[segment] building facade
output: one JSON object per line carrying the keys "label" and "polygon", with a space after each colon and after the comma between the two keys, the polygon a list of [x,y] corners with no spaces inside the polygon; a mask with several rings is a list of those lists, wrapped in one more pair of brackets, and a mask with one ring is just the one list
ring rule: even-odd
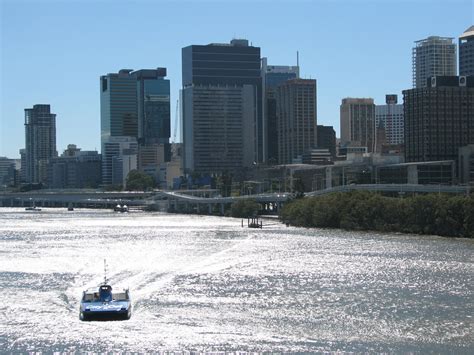
{"label": "building facade", "polygon": [[320,149],[328,149],[331,157],[333,160],[336,156],[336,134],[333,126],[317,125],[317,147]]}
{"label": "building facade", "polygon": [[96,151],[83,151],[71,143],[61,156],[53,159],[49,162],[48,173],[49,173],[48,186],[51,188],[96,188],[100,186],[101,182],[101,155]]}
{"label": "building facade", "polygon": [[[249,45],[247,40],[234,39],[228,44],[191,45],[182,49],[182,113],[184,156],[184,166],[186,171],[215,172],[244,165],[247,161],[258,162],[265,160],[265,138],[262,108],[262,88],[260,48]],[[245,153],[240,149],[233,147],[237,144],[244,144]],[[226,136],[229,140],[228,144],[222,145]],[[245,154],[251,150],[252,154],[251,159]],[[235,131],[240,129],[245,131],[238,134]]]}
{"label": "building facade", "polygon": [[404,127],[403,104],[397,104],[398,100],[397,95],[386,95],[386,105],[376,105],[375,110],[375,123],[376,127],[382,127],[384,130],[386,143],[392,145],[403,144],[404,140]]}
{"label": "building facade", "polygon": [[470,26],[459,38],[459,76],[474,76],[474,26]]}
{"label": "building facade", "polygon": [[57,156],[56,145],[56,114],[51,113],[50,109],[50,105],[44,104],[39,104],[25,110],[25,182],[30,183],[47,183],[48,176],[47,169],[48,161],[52,158]]}
{"label": "building facade", "polygon": [[301,159],[302,155],[306,152],[317,147],[317,121],[316,80],[312,79],[294,79],[281,83],[276,90],[277,112],[278,152],[278,160],[279,164],[287,164],[298,158]]}
{"label": "building facade", "polygon": [[405,133],[405,154],[406,162],[418,162],[448,160],[458,161],[458,148],[474,143],[474,77],[465,77],[449,76],[447,77],[434,77],[428,81],[428,88],[420,88],[403,91],[404,101]]}
{"label": "building facade", "polygon": [[341,148],[352,146],[357,147],[366,147],[368,152],[373,152],[375,148],[375,106],[373,98],[343,98],[340,108]]}
{"label": "building facade", "polygon": [[0,157],[0,190],[6,187],[13,186],[15,183],[15,160],[11,159],[9,159],[6,157]]}
{"label": "building facade", "polygon": [[453,38],[447,37],[432,36],[415,42],[415,46],[412,50],[412,72],[413,88],[419,88],[426,87],[427,79],[434,76],[453,76],[457,75],[456,44],[453,42]]}
{"label": "building facade", "polygon": [[267,128],[266,130],[267,134],[266,143],[267,160],[269,164],[275,164],[278,160],[278,136],[277,129],[276,98],[276,89],[278,85],[288,80],[299,78],[299,66],[267,65],[267,58],[262,58],[262,71],[263,93],[264,101],[263,105],[264,115],[264,123]]}
{"label": "building facade", "polygon": [[234,86],[193,86],[191,90],[184,90],[184,103],[185,118],[183,122],[185,127],[183,140],[184,154],[184,168],[186,172],[213,173],[217,174],[224,171],[235,171],[245,167],[252,167],[255,161],[255,134],[254,125],[255,113],[253,109],[255,105],[254,87],[250,85]]}
{"label": "building facade", "polygon": [[[121,185],[124,181],[124,176],[126,177],[131,170],[137,169],[137,160],[138,144],[135,137],[124,136],[122,137],[114,136],[116,137],[111,137],[104,143],[102,153],[102,184],[105,185],[117,184]],[[125,157],[125,164],[124,161],[124,155]]]}
{"label": "building facade", "polygon": [[137,82],[130,69],[123,69],[116,73],[111,73],[100,77],[101,97],[101,144],[103,149],[104,143],[108,141],[110,137],[119,136],[128,136],[138,138],[138,132],[137,95]]}
{"label": "building facade", "polygon": [[[165,67],[155,69],[143,69],[135,71],[128,69],[123,69],[116,73],[111,73],[101,77],[101,140],[102,150],[111,137],[134,137],[143,151],[160,150],[165,152],[164,161],[170,161],[170,81],[165,79],[167,72]],[[153,162],[147,161],[146,168],[140,169],[145,172],[151,171],[150,175],[156,175],[162,160],[157,160]],[[109,176],[104,176],[103,180],[106,185],[111,180]],[[106,171],[110,169],[107,163]]]}

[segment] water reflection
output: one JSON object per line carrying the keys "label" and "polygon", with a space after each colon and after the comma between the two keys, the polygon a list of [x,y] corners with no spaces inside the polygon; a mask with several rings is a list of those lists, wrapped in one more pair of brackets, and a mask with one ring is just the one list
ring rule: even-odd
{"label": "water reflection", "polygon": [[[212,217],[135,213],[121,214],[105,211],[76,210],[72,212],[47,209],[34,214],[12,209],[0,209],[0,285],[5,302],[0,303],[0,349],[7,351],[118,351],[191,350],[294,351],[344,351],[405,352],[410,351],[473,352],[474,277],[473,260],[474,243],[468,240],[291,228],[273,224],[260,230],[241,228],[240,220]],[[79,322],[78,309],[82,290],[101,283],[103,258],[108,260],[111,282],[118,287],[130,287],[134,304],[134,313],[131,320],[124,322]]]}

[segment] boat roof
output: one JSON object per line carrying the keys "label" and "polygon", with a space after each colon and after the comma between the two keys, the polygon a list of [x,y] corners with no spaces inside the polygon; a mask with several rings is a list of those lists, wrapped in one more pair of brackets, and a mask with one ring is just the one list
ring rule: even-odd
{"label": "boat roof", "polygon": [[[109,285],[105,285],[103,284],[95,287],[91,287],[87,289],[84,291],[86,294],[90,294],[97,293],[99,292],[99,288],[103,286],[111,286]],[[123,292],[128,291],[128,288],[118,288],[120,287],[114,288],[112,286],[112,290],[115,294],[115,292]]]}

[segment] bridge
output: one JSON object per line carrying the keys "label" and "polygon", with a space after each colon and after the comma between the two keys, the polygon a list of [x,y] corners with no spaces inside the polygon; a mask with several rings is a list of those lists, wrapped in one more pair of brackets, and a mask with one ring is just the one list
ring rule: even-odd
{"label": "bridge", "polygon": [[[262,214],[277,214],[284,203],[293,198],[294,194],[286,192],[282,193],[272,193],[226,197],[220,196],[217,190],[201,190],[169,191],[157,190],[146,192],[104,192],[92,190],[39,190],[35,191],[17,193],[9,192],[0,194],[0,207],[28,207],[34,205],[38,207],[112,208],[119,204],[126,204],[132,209],[147,209],[163,211],[189,213],[216,214],[224,215],[225,211],[234,203],[241,200],[252,199],[262,205]],[[413,193],[440,193],[469,194],[471,190],[470,186],[452,185],[427,185],[405,184],[350,184],[304,193],[309,197],[323,196],[331,193],[364,190],[362,191],[394,192],[401,195]]]}
{"label": "bridge", "polygon": [[442,193],[469,194],[471,190],[471,186],[459,185],[430,185],[408,184],[353,184],[349,185],[343,185],[321,190],[313,191],[305,194],[305,196],[320,196],[337,192],[360,191],[392,192],[395,192],[400,194],[417,193]]}

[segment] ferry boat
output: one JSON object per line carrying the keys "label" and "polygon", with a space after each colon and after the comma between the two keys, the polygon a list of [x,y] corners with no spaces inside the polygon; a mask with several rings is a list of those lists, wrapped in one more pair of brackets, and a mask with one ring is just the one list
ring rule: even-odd
{"label": "ferry boat", "polygon": [[103,283],[97,287],[86,289],[88,290],[83,291],[82,299],[80,304],[79,317],[80,321],[101,320],[126,320],[130,319],[132,312],[132,307],[129,289],[124,289],[117,291],[113,291],[112,287],[108,282],[106,275],[106,264],[104,259],[104,270],[105,274]]}

